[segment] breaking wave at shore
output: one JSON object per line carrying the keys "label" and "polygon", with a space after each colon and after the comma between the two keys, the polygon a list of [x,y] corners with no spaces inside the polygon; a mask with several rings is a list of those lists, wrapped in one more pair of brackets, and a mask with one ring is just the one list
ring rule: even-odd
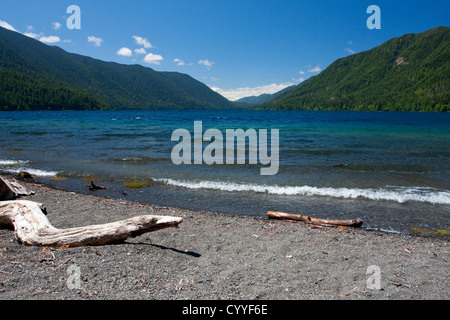
{"label": "breaking wave at shore", "polygon": [[427,187],[408,187],[388,186],[384,188],[374,189],[344,188],[319,187],[305,186],[287,186],[269,185],[247,184],[241,184],[229,182],[211,181],[188,181],[169,179],[156,179],[154,180],[169,185],[193,189],[208,189],[235,192],[240,192],[247,191],[259,193],[266,193],[280,195],[323,196],[352,199],[361,198],[365,198],[371,200],[380,200],[395,201],[401,203],[409,201],[415,201],[436,204],[450,204],[450,191],[442,191]]}
{"label": "breaking wave at shore", "polygon": [[59,171],[52,171],[44,170],[33,168],[25,167],[24,165],[29,163],[29,161],[15,160],[0,160],[0,167],[3,167],[3,171],[10,173],[28,172],[32,175],[43,177],[53,177],[57,176],[58,172]]}

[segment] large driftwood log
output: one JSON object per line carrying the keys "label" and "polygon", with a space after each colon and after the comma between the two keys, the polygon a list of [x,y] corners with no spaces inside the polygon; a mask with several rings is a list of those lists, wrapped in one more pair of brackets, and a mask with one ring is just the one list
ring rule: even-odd
{"label": "large driftwood log", "polygon": [[4,201],[0,202],[0,224],[12,224],[15,230],[15,234],[20,243],[29,245],[46,246],[65,246],[69,247],[93,245],[102,245],[120,242],[128,238],[138,236],[145,233],[171,227],[177,227],[182,221],[181,217],[146,215],[115,222],[99,225],[92,225],[88,226],[64,229],[59,229],[52,226],[46,216],[46,210],[42,204],[25,200],[19,200],[15,201]]}
{"label": "large driftwood log", "polygon": [[266,215],[270,218],[279,219],[287,219],[301,221],[308,223],[323,225],[328,226],[344,226],[359,227],[363,224],[363,220],[333,220],[314,218],[309,216],[279,212],[272,211],[268,211]]}

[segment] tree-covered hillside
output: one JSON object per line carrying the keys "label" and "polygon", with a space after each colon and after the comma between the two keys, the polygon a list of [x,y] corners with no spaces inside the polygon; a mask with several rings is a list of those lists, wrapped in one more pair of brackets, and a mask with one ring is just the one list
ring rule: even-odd
{"label": "tree-covered hillside", "polygon": [[9,47],[0,41],[0,110],[37,110],[54,109],[58,110],[65,109],[104,109],[110,107],[107,103],[88,92],[62,82],[46,74],[34,66]]}
{"label": "tree-covered hillside", "polygon": [[340,59],[331,64],[327,69],[306,83],[300,85],[287,95],[259,106],[260,109],[271,109],[280,110],[287,109],[310,110],[358,110],[381,111],[450,111],[450,27],[438,27],[419,34],[407,34],[401,37],[394,38],[371,50]]}
{"label": "tree-covered hillside", "polygon": [[222,109],[235,108],[234,104],[202,83],[185,74],[161,72],[139,65],[126,65],[110,62],[106,62],[85,56],[69,53],[58,47],[49,46],[16,32],[10,31],[0,27],[0,110],[66,109],[98,109],[113,108],[120,109],[124,108],[145,109]]}

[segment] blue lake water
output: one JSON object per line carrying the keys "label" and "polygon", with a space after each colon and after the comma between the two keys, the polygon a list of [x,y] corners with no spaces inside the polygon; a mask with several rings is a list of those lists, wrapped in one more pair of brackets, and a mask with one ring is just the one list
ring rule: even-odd
{"label": "blue lake water", "polygon": [[[11,172],[28,171],[47,183],[63,189],[86,192],[86,177],[110,187],[107,196],[167,206],[174,206],[222,213],[263,217],[267,210],[285,211],[327,218],[363,218],[368,227],[404,232],[413,226],[449,230],[450,204],[450,113],[307,112],[303,111],[234,111],[172,111],[4,112],[0,113],[0,170]],[[183,128],[194,134],[194,121],[202,121],[203,132],[214,127],[225,134],[227,129],[267,129],[270,137],[270,130],[279,129],[279,169],[276,175],[266,176],[260,174],[261,164],[174,164],[171,159],[171,151],[178,142],[171,141],[172,131]],[[147,185],[139,189],[126,188],[127,182],[143,182]],[[68,180],[56,181],[54,177],[66,177]],[[207,147],[210,141],[202,141],[203,147]]]}

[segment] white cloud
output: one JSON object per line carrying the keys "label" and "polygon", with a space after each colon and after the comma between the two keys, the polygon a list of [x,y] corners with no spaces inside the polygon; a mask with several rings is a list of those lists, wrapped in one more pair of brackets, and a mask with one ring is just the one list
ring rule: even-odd
{"label": "white cloud", "polygon": [[296,82],[302,82],[306,80],[302,77],[300,77],[297,79],[293,78],[292,80]]}
{"label": "white cloud", "polygon": [[52,28],[55,30],[59,30],[61,28],[62,24],[58,22],[53,22],[52,24]]}
{"label": "white cloud", "polygon": [[178,65],[176,66],[184,66],[185,64],[185,62],[183,60],[176,58],[172,61]]}
{"label": "white cloud", "polygon": [[139,49],[134,49],[134,52],[137,54],[146,54],[146,50],[143,48],[137,48]]}
{"label": "white cloud", "polygon": [[215,62],[210,61],[207,59],[202,59],[198,61],[198,64],[206,66],[209,71],[210,67],[212,67]]}
{"label": "white cloud", "polygon": [[305,73],[302,69],[300,72],[299,70],[299,74],[302,75]]}
{"label": "white cloud", "polygon": [[355,51],[350,48],[346,48],[345,51],[350,54],[355,54]]}
{"label": "white cloud", "polygon": [[19,32],[15,29],[15,28],[5,21],[0,20],[0,27],[2,27],[11,31]]}
{"label": "white cloud", "polygon": [[161,55],[158,55],[150,53],[146,55],[143,61],[146,63],[159,65],[163,58]]}
{"label": "white cloud", "polygon": [[149,48],[153,48],[153,47],[149,41],[148,40],[148,39],[138,36],[132,36],[135,40],[137,44],[142,46],[147,49]]}
{"label": "white cloud", "polygon": [[321,70],[322,69],[318,66],[317,66],[313,68],[308,70],[308,72],[312,72],[310,73],[316,72],[320,72]]}
{"label": "white cloud", "polygon": [[234,89],[223,89],[216,87],[211,87],[212,90],[220,94],[230,100],[235,101],[245,97],[254,96],[258,96],[262,94],[272,94],[291,86],[295,84],[291,82],[287,82],[280,84],[271,84],[252,88],[246,87]]}
{"label": "white cloud", "polygon": [[90,42],[94,44],[94,46],[99,47],[100,47],[103,41],[103,39],[98,37],[92,36],[88,36],[88,42]]}
{"label": "white cloud", "polygon": [[34,39],[36,39],[42,35],[43,34],[36,34],[31,32],[27,32],[25,33],[24,34],[24,35]]}
{"label": "white cloud", "polygon": [[61,41],[60,37],[56,36],[43,36],[39,38],[40,41],[46,43],[57,43]]}
{"label": "white cloud", "polygon": [[132,51],[129,48],[123,47],[117,51],[117,55],[128,57],[129,57],[132,55]]}

